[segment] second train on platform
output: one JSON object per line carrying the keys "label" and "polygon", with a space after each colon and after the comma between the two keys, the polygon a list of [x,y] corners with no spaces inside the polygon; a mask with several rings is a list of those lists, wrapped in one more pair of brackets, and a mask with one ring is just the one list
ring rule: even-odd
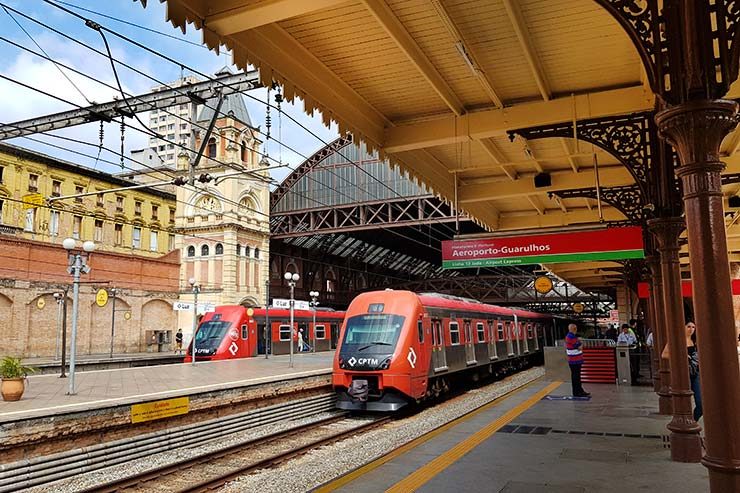
{"label": "second train on platform", "polygon": [[545,330],[554,321],[551,316],[527,311],[489,305],[466,299],[436,294],[418,294],[407,291],[386,290],[360,294],[349,305],[334,361],[333,386],[338,396],[337,407],[349,410],[395,411],[411,402],[418,402],[445,392],[455,378],[476,379],[484,375],[512,371],[541,361]]}

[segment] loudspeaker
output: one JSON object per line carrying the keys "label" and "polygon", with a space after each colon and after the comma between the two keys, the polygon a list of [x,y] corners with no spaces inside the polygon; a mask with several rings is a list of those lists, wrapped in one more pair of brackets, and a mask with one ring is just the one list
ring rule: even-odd
{"label": "loudspeaker", "polygon": [[549,173],[540,173],[534,176],[534,184],[535,188],[548,187],[552,185],[551,176]]}
{"label": "loudspeaker", "polygon": [[740,208],[740,196],[730,196],[728,200],[728,206],[731,208]]}

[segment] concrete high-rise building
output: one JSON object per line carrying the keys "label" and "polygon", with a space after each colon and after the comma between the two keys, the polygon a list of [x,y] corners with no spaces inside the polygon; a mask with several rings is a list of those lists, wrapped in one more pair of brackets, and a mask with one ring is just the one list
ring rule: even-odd
{"label": "concrete high-rise building", "polygon": [[[149,137],[148,148],[157,154],[166,167],[175,168],[177,163],[177,156],[181,149],[175,143],[181,144],[190,147],[191,143],[191,134],[192,128],[191,123],[194,117],[193,104],[187,103],[171,107],[157,110],[149,111],[149,129],[163,136],[163,138]],[[193,84],[202,81],[194,76],[186,76],[166,85],[152,87],[153,91],[161,90]]]}

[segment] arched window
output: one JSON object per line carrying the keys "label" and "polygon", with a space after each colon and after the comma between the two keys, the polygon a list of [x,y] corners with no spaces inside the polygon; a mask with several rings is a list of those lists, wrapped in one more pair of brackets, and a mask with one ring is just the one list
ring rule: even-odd
{"label": "arched window", "polygon": [[245,246],[245,251],[244,255],[247,257],[250,257],[251,251],[250,247],[249,246]]}
{"label": "arched window", "polygon": [[217,149],[216,140],[214,137],[211,137],[208,142],[207,151],[207,157],[212,158],[216,158],[216,153]]}
{"label": "arched window", "polygon": [[260,252],[259,248],[255,248],[254,251],[254,257],[255,259],[259,259],[260,257]]}
{"label": "arched window", "polygon": [[236,254],[237,256],[241,255],[241,245],[237,244],[236,247]]}
{"label": "arched window", "polygon": [[195,247],[193,246],[189,246],[187,250],[187,256],[190,257],[194,257],[195,255]]}
{"label": "arched window", "polygon": [[221,243],[217,243],[215,247],[215,254],[218,255],[222,255],[223,253],[223,246]]}
{"label": "arched window", "polygon": [[241,160],[242,162],[246,162],[247,160],[247,149],[246,144],[243,140],[241,143]]}
{"label": "arched window", "polygon": [[208,256],[209,254],[209,246],[207,245],[203,245],[201,248],[201,256]]}

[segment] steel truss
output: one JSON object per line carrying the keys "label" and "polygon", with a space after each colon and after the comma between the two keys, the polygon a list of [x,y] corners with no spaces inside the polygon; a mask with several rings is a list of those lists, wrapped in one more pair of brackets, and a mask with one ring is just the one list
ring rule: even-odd
{"label": "steel truss", "polygon": [[284,212],[273,212],[271,222],[272,238],[283,238],[319,234],[359,231],[384,227],[400,227],[454,222],[459,219],[469,221],[469,217],[463,214],[458,218],[453,207],[448,203],[432,195],[415,197],[404,197],[377,202],[357,203],[325,208]]}

